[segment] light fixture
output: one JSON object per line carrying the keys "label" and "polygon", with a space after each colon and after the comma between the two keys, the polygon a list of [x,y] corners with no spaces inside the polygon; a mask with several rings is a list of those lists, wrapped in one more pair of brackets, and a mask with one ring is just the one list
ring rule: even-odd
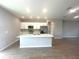
{"label": "light fixture", "polygon": [[30,9],[28,8],[26,8],[26,12],[29,13],[30,13]]}
{"label": "light fixture", "polygon": [[75,13],[79,8],[73,8],[75,9],[71,9],[70,8],[69,13]]}
{"label": "light fixture", "polygon": [[37,19],[40,19],[39,15],[38,17],[37,15]]}
{"label": "light fixture", "polygon": [[77,9],[73,9],[69,10],[69,13],[73,13],[76,12]]}
{"label": "light fixture", "polygon": [[47,13],[47,9],[45,7],[42,11],[43,13]]}
{"label": "light fixture", "polygon": [[79,18],[79,14],[78,16],[75,16],[74,19],[75,19]]}

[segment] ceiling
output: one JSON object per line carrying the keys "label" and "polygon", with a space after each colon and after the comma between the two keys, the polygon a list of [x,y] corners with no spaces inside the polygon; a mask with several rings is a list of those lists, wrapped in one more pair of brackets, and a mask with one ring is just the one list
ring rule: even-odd
{"label": "ceiling", "polygon": [[[38,16],[42,18],[45,17],[50,18],[63,19],[67,19],[67,20],[71,19],[71,21],[73,17],[79,14],[78,12],[72,14],[68,14],[68,8],[72,8],[79,7],[79,0],[0,0],[0,5],[3,6],[18,17],[23,17],[24,16],[26,18],[31,16],[36,17]],[[43,9],[46,9],[47,12],[45,13],[43,13]],[[28,13],[26,9],[28,9],[29,7],[30,13]],[[78,20],[79,18],[75,19]]]}

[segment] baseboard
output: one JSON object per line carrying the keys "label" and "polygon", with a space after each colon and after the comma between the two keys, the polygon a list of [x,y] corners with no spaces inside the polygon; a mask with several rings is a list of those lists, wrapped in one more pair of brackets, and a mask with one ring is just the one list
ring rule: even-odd
{"label": "baseboard", "polygon": [[2,51],[9,47],[11,45],[18,41],[20,39],[18,39],[14,41],[4,47],[0,49],[0,51]]}
{"label": "baseboard", "polygon": [[62,39],[63,38],[62,35],[54,35],[54,39]]}
{"label": "baseboard", "polygon": [[63,36],[63,38],[79,38],[78,36]]}
{"label": "baseboard", "polygon": [[69,38],[79,38],[79,36],[64,36],[62,37],[54,37],[54,39],[58,39]]}
{"label": "baseboard", "polygon": [[54,39],[62,39],[64,37],[54,37]]}

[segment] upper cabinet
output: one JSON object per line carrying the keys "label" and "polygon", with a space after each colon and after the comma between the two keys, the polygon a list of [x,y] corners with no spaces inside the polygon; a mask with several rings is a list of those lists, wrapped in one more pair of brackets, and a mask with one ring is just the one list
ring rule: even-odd
{"label": "upper cabinet", "polygon": [[21,22],[21,29],[28,29],[28,26],[33,26],[35,30],[36,29],[40,29],[40,26],[48,26],[46,22]]}

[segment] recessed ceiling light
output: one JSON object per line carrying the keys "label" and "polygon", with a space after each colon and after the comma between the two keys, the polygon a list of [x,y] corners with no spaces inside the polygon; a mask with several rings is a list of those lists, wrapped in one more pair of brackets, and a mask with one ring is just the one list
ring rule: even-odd
{"label": "recessed ceiling light", "polygon": [[75,11],[78,9],[72,9],[68,12],[71,13],[77,12]]}
{"label": "recessed ceiling light", "polygon": [[43,10],[43,13],[47,13],[47,9],[45,7]]}
{"label": "recessed ceiling light", "polygon": [[39,15],[38,17],[37,15],[37,19],[40,19]]}
{"label": "recessed ceiling light", "polygon": [[30,13],[30,9],[28,8],[26,8],[27,13]]}
{"label": "recessed ceiling light", "polygon": [[21,16],[21,18],[26,18],[23,16]]}
{"label": "recessed ceiling light", "polygon": [[75,19],[79,18],[79,14],[78,16],[75,16],[74,19]]}
{"label": "recessed ceiling light", "polygon": [[75,9],[71,9],[70,8],[69,13],[75,13],[79,8],[73,8]]}

